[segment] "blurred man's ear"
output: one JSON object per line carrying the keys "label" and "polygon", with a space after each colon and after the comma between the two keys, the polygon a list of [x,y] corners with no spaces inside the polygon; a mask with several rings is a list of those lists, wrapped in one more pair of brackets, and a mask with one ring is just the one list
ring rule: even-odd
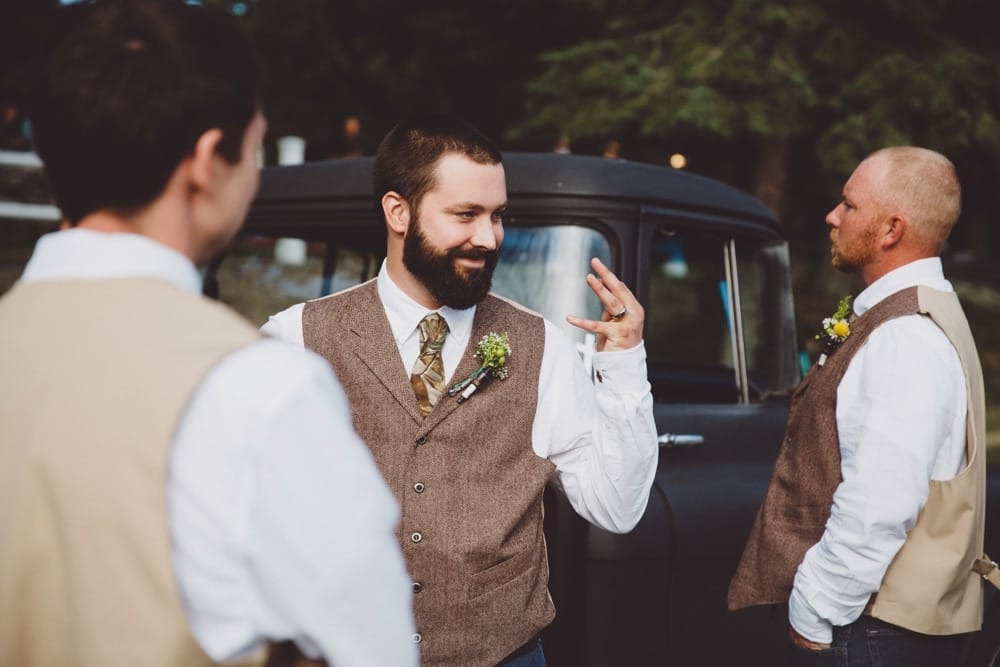
{"label": "blurred man's ear", "polygon": [[196,142],[193,152],[188,159],[189,163],[188,167],[189,177],[193,183],[201,189],[207,189],[212,183],[214,171],[214,161],[217,157],[217,150],[222,137],[222,131],[216,127],[203,132]]}

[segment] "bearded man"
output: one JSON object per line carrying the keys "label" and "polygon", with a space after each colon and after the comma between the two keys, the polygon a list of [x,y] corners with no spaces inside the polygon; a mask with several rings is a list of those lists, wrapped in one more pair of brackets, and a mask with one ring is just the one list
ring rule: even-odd
{"label": "bearded man", "polygon": [[[374,204],[387,229],[387,257],[376,279],[335,295],[294,306],[270,319],[263,331],[318,352],[332,363],[349,397],[355,425],[403,508],[399,537],[412,579],[418,642],[425,665],[545,665],[538,635],[556,613],[547,590],[548,570],[542,520],[542,492],[553,478],[579,514],[599,527],[619,533],[631,530],[643,514],[656,467],[658,448],[642,338],[644,311],[630,290],[596,258],[587,281],[605,309],[601,322],[568,316],[568,322],[598,336],[594,384],[571,343],[551,322],[489,292],[504,232],[503,219],[507,204],[505,176],[499,150],[481,133],[458,119],[431,114],[398,125],[382,140],[373,166]],[[469,401],[448,394],[448,388],[481,366],[474,354],[485,336],[499,351],[506,379],[486,379]]]}
{"label": "bearded man", "polygon": [[790,665],[830,665],[939,666],[956,664],[969,633],[982,625],[984,575],[992,564],[983,557],[985,485],[985,426],[982,370],[967,321],[938,256],[960,212],[960,187],[954,166],[943,155],[914,146],[881,149],[860,163],[844,187],[842,200],[826,217],[832,243],[832,264],[839,270],[859,275],[866,288],[823,326],[827,350],[796,390],[772,480],[729,591],[729,608],[788,603]]}

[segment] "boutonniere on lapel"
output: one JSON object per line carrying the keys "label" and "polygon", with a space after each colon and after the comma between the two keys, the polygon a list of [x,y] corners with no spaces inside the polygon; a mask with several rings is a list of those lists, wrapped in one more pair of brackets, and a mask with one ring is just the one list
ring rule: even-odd
{"label": "boutonniere on lapel", "polygon": [[508,358],[512,355],[507,332],[499,334],[492,332],[481,338],[476,348],[475,356],[480,362],[480,366],[465,379],[453,385],[449,391],[449,397],[458,394],[458,402],[460,403],[468,399],[478,388],[485,381],[492,377],[502,380],[506,379],[510,373],[507,364]]}
{"label": "boutonniere on lapel", "polygon": [[823,366],[826,360],[850,335],[850,326],[848,319],[851,313],[851,296],[848,295],[841,299],[836,310],[832,316],[822,319],[822,330],[815,338],[823,342],[824,350],[817,362],[819,366]]}

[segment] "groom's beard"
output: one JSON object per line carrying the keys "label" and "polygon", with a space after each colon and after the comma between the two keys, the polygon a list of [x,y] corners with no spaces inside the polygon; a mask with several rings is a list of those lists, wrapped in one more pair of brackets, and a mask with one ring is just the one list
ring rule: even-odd
{"label": "groom's beard", "polygon": [[[418,219],[414,219],[404,240],[403,255],[404,266],[422,283],[440,304],[462,310],[472,307],[484,299],[491,287],[493,273],[499,258],[499,250],[487,251],[474,248],[469,249],[453,248],[441,251],[431,245],[421,229]],[[477,270],[456,265],[457,258],[484,259],[485,265]]]}

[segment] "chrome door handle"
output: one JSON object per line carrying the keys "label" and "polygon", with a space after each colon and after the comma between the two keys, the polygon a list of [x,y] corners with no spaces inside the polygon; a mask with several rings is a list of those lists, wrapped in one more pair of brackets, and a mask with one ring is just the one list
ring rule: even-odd
{"label": "chrome door handle", "polygon": [[661,448],[684,447],[692,447],[700,445],[704,443],[704,436],[697,434],[680,434],[667,433],[658,435],[658,441]]}

